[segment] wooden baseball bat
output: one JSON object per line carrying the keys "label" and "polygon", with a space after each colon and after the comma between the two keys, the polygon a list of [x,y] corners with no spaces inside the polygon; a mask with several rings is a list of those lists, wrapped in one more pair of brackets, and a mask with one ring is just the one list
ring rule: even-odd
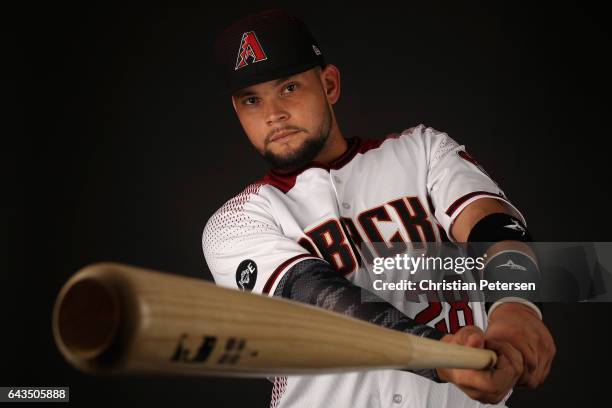
{"label": "wooden baseball bat", "polygon": [[68,280],[58,295],[53,312],[53,333],[58,348],[67,361],[79,370],[94,374],[115,373],[183,374],[252,377],[262,377],[292,374],[315,374],[372,369],[447,368],[485,369],[496,365],[496,355],[493,351],[450,344],[410,335],[311,306],[283,299],[258,295],[220,287],[206,281],[148,270],[137,267],[114,263],[97,263],[84,268]]}

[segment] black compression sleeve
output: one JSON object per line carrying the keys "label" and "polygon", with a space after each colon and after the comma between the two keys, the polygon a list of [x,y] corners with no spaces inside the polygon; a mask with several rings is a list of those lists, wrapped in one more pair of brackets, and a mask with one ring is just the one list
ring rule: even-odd
{"label": "black compression sleeve", "polygon": [[[444,334],[429,326],[420,324],[403,314],[397,309],[374,294],[351,283],[337,272],[326,262],[318,260],[308,259],[297,264],[287,271],[277,286],[273,295],[290,299],[367,321],[380,326],[432,339],[439,340]],[[441,383],[435,369],[420,369],[409,371]]]}

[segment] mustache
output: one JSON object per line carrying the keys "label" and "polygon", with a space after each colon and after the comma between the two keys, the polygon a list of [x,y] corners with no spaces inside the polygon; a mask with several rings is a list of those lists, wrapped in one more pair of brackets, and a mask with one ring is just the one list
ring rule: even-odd
{"label": "mustache", "polygon": [[266,137],[265,141],[268,143],[272,137],[279,133],[285,132],[289,132],[300,131],[307,132],[307,130],[306,129],[295,126],[283,126],[285,127],[276,128],[271,130]]}

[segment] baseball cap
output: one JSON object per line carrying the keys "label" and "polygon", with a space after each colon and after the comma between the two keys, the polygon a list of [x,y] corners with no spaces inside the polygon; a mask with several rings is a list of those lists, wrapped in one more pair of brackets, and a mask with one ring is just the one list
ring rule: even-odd
{"label": "baseball cap", "polygon": [[325,66],[324,58],[316,41],[303,21],[281,9],[273,9],[243,18],[233,23],[220,33],[215,41],[214,52],[218,72],[228,92],[232,93],[240,89],[259,83],[300,73],[319,65]]}

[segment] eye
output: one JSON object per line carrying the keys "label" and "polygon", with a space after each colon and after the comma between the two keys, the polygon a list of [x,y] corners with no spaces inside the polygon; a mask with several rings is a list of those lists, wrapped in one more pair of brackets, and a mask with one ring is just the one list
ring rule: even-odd
{"label": "eye", "polygon": [[298,86],[296,83],[290,83],[285,86],[283,90],[283,94],[295,92]]}
{"label": "eye", "polygon": [[253,97],[249,97],[243,100],[243,104],[248,105],[253,105],[257,103],[259,99],[259,98],[252,96]]}
{"label": "eye", "polygon": [[259,98],[255,96],[251,96],[247,98],[246,98],[243,103],[246,105],[255,105],[258,101],[259,103]]}

